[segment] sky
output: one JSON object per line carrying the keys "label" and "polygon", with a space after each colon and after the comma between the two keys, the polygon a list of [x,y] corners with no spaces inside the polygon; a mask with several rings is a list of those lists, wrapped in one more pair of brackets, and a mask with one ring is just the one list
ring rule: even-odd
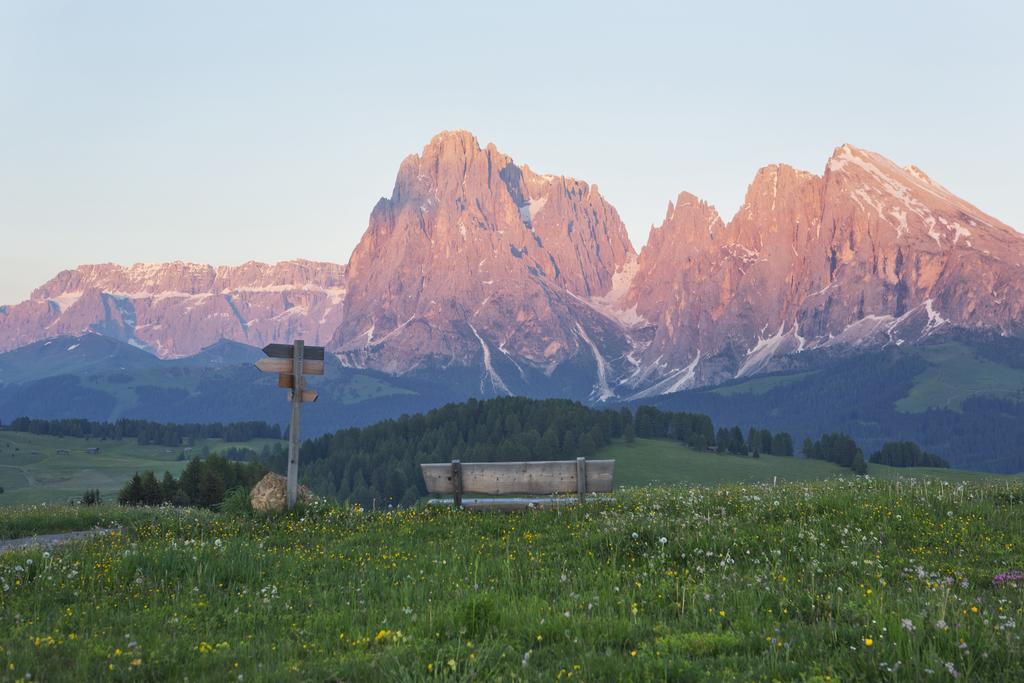
{"label": "sky", "polygon": [[902,165],[914,163],[951,190],[1017,229],[1024,228],[1024,51],[1018,49],[1024,2],[900,2],[529,2],[189,2],[0,0],[0,304],[16,303],[58,272],[83,263],[189,261],[220,264],[299,258],[345,262],[364,231],[375,201],[391,193],[399,163],[443,129],[466,129],[538,172],[570,175],[595,184],[620,213],[638,250],[679,191],[690,191],[713,203],[727,220],[736,211],[757,167],[781,161],[820,174],[833,149],[846,142],[882,153]]}

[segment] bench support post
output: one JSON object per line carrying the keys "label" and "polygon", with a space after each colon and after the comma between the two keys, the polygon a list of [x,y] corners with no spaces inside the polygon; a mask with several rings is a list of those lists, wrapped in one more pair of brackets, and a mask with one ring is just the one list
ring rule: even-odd
{"label": "bench support post", "polygon": [[463,491],[462,470],[460,460],[454,459],[451,464],[452,470],[452,480],[454,491],[454,508],[458,509],[462,507],[462,497]]}
{"label": "bench support post", "polygon": [[576,459],[577,471],[578,502],[581,504],[585,503],[587,490],[586,471],[586,460],[582,456]]}

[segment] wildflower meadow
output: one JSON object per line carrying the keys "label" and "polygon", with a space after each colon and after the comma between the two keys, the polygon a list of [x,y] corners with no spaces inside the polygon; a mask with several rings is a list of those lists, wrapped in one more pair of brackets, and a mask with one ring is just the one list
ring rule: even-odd
{"label": "wildflower meadow", "polygon": [[[365,681],[751,680],[1024,681],[1024,484],[1007,482],[958,484],[849,478],[805,483],[623,489],[611,501],[511,513],[475,513],[424,507],[373,513],[327,503],[276,516],[163,508],[123,517],[121,531],[50,548],[0,554],[0,678],[7,680],[332,680]],[[63,515],[61,508],[0,511],[4,524],[21,515]]]}

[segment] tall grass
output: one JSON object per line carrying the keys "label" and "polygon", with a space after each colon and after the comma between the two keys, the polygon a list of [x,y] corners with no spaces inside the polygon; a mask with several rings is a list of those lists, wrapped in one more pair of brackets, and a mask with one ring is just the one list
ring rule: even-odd
{"label": "tall grass", "polygon": [[111,504],[70,506],[40,504],[24,506],[0,507],[0,540],[97,528],[109,528],[151,523],[162,514],[156,510],[145,508],[127,508]]}
{"label": "tall grass", "polygon": [[28,673],[41,680],[374,680],[952,680],[1024,680],[1024,586],[993,583],[995,575],[1024,566],[1024,486],[841,479],[801,484],[628,489],[617,493],[618,502],[511,514],[418,509],[373,514],[318,503],[297,514],[264,516],[161,510],[129,531],[53,549],[0,555],[0,665],[12,679]]}

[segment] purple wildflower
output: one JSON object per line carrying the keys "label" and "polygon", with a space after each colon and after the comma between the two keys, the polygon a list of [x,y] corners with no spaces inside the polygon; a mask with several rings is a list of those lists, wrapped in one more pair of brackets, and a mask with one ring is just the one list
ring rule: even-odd
{"label": "purple wildflower", "polygon": [[1024,571],[1015,569],[996,575],[993,579],[993,584],[997,587],[1001,587],[1010,584],[1024,583]]}

